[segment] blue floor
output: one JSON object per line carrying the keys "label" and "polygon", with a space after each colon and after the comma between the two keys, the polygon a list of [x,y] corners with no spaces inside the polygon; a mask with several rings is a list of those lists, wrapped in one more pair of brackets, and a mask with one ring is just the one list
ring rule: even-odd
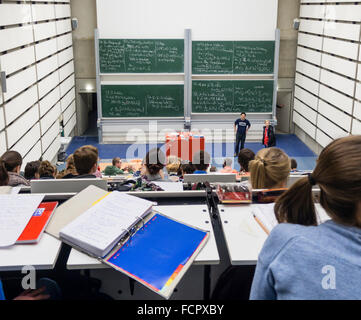
{"label": "blue floor", "polygon": [[[103,160],[108,160],[117,156],[123,159],[143,158],[149,149],[156,147],[156,145],[135,144],[99,144],[97,137],[86,136],[82,137],[74,137],[71,142],[66,151],[68,155],[74,152],[78,147],[89,144],[96,146],[99,151],[99,157]],[[311,170],[314,168],[317,157],[305,144],[294,135],[278,134],[280,135],[276,135],[277,147],[282,149],[291,157],[297,160],[299,170]],[[233,158],[234,150],[234,143],[206,143],[206,151],[210,153],[213,160],[212,164],[219,168],[222,166],[224,158],[229,157]],[[262,143],[246,143],[244,147],[251,149],[256,153],[263,148]],[[158,144],[157,146],[163,150],[164,152],[164,144]],[[235,161],[234,168],[238,170],[239,168],[237,161]]]}

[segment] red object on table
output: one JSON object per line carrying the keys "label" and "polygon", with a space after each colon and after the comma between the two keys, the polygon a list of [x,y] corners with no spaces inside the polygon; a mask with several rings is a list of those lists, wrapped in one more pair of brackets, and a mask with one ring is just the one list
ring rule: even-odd
{"label": "red object on table", "polygon": [[201,150],[205,150],[205,141],[204,136],[195,133],[189,132],[175,132],[166,134],[166,156],[174,155],[178,157],[182,160],[186,160],[191,161],[194,153]]}

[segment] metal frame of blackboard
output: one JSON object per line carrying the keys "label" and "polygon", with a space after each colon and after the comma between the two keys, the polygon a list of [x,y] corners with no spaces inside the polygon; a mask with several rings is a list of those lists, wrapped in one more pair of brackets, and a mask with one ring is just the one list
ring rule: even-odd
{"label": "metal frame of blackboard", "polygon": [[100,70],[99,49],[99,33],[97,28],[94,33],[95,39],[95,52],[96,72],[96,78],[97,98],[97,109],[98,117],[97,121],[98,133],[98,138],[99,142],[103,142],[102,129],[102,105],[101,100],[102,102],[101,93],[101,87]]}

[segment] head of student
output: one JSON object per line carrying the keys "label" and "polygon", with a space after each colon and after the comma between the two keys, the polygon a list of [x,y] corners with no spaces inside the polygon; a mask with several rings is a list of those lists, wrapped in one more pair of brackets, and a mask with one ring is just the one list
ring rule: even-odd
{"label": "head of student", "polygon": [[162,170],[165,166],[166,160],[164,153],[158,148],[153,148],[147,153],[145,158],[143,162],[143,164],[145,168],[145,173],[148,177],[148,175],[155,176],[159,174],[162,174]]}
{"label": "head of student", "polygon": [[270,121],[269,120],[265,120],[264,124],[265,122],[265,126],[267,129],[270,125]]}
{"label": "head of student", "polygon": [[243,149],[241,149],[238,155],[238,162],[240,165],[240,167],[241,171],[248,172],[249,172],[249,162],[255,159],[255,154],[251,149],[245,148]]}
{"label": "head of student", "polygon": [[167,158],[167,163],[166,168],[168,173],[177,173],[179,169],[181,163],[180,159],[176,156],[175,156],[172,155]]}
{"label": "head of student", "polygon": [[[350,136],[338,139],[330,143],[327,147],[323,149],[318,158],[315,168],[312,173],[306,177],[300,179],[289,188],[277,201],[275,205],[275,212],[278,219],[281,222],[295,223],[305,225],[317,225],[317,221],[314,203],[312,193],[312,186],[317,184],[320,189],[320,203],[331,218],[336,222],[346,225],[361,227],[361,172],[360,168],[361,158],[361,136]],[[347,154],[347,160],[344,159]]]}
{"label": "head of student", "polygon": [[291,158],[291,170],[296,170],[297,169],[297,165],[298,165],[296,160],[293,158]]}
{"label": "head of student", "polygon": [[180,171],[178,175],[184,176],[186,174],[193,174],[195,170],[195,168],[191,162],[187,161],[181,161],[180,167],[179,170]]}
{"label": "head of student", "polygon": [[242,112],[240,116],[241,119],[244,120],[246,119],[246,113],[244,112]]}
{"label": "head of student", "polygon": [[120,169],[122,164],[121,159],[118,157],[116,157],[112,159],[112,165]]}
{"label": "head of student", "polygon": [[207,171],[208,167],[210,166],[211,160],[209,153],[203,150],[201,150],[194,153],[192,163],[196,170],[201,171]]}
{"label": "head of student", "polygon": [[257,189],[264,189],[285,188],[287,183],[287,179],[290,172],[290,162],[289,158],[286,153],[282,150],[275,147],[270,147],[272,148],[261,149],[256,155],[254,160],[250,161],[249,166],[250,171],[252,188]]}
{"label": "head of student", "polygon": [[21,154],[16,151],[6,151],[1,157],[0,159],[2,162],[6,170],[6,171],[11,172],[18,173],[19,175],[22,164],[22,160],[23,161]]}
{"label": "head of student", "polygon": [[39,179],[40,177],[39,173],[40,161],[30,161],[32,162],[28,162],[25,167],[24,174],[25,179],[30,180],[35,179]]}
{"label": "head of student", "polygon": [[223,163],[223,168],[228,167],[232,167],[232,163],[233,163],[232,159],[228,158],[226,158]]}
{"label": "head of student", "polygon": [[96,148],[92,146],[82,146],[75,151],[73,155],[76,170],[79,175],[93,174],[95,173],[97,169],[98,159],[98,155],[97,148]]}

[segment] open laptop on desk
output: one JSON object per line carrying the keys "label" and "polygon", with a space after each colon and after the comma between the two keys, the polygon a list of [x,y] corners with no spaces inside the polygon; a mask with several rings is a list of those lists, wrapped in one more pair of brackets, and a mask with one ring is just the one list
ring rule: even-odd
{"label": "open laptop on desk", "polygon": [[107,191],[108,189],[107,180],[99,179],[61,179],[57,180],[56,179],[52,180],[31,180],[31,193],[42,193],[46,194],[53,193],[76,193],[81,191],[90,185],[93,185]]}
{"label": "open laptop on desk", "polygon": [[218,173],[216,174],[185,174],[184,177],[184,183],[197,183],[201,182],[201,183],[205,182],[214,183],[220,182],[224,183],[229,182],[236,182],[236,174],[228,173]]}

